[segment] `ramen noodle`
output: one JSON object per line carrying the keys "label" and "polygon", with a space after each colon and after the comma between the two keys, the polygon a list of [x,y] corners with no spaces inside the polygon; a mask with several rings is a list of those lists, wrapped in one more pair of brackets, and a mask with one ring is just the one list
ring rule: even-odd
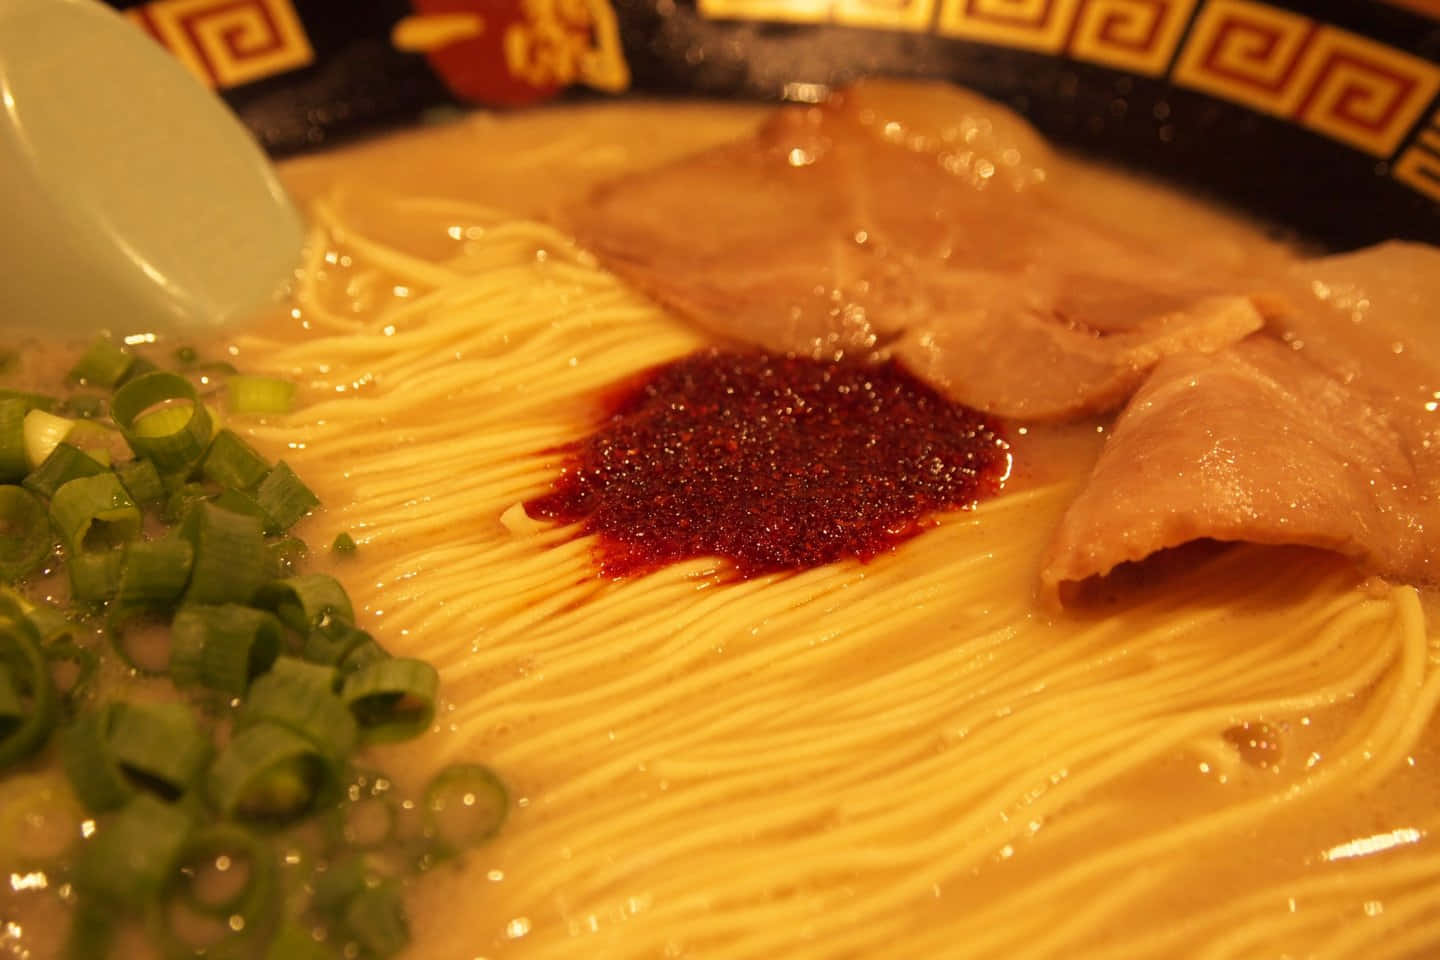
{"label": "ramen noodle", "polygon": [[[1370,576],[1343,557],[1298,547],[1189,548],[1138,569],[1095,602],[1056,610],[1039,595],[1038,573],[1049,542],[1111,428],[1105,419],[1011,429],[1015,469],[1005,490],[873,559],[739,579],[708,557],[613,581],[597,575],[593,536],[529,517],[522,504],[551,490],[565,446],[594,429],[602,390],[713,342],[607,271],[543,215],[601,181],[748,132],[760,115],[738,108],[633,105],[486,118],[293,162],[284,173],[312,208],[313,237],[291,311],[232,338],[235,362],[300,382],[303,408],[250,431],[260,449],[284,455],[327,505],[309,524],[317,543],[348,530],[360,547],[339,566],[363,624],[390,649],[439,665],[445,702],[432,736],[382,759],[405,784],[451,761],[481,757],[505,775],[516,805],[497,840],[419,881],[410,900],[414,958],[1271,957],[1402,958],[1428,955],[1440,942],[1434,719],[1440,688],[1431,594]],[[1284,265],[1290,256],[1253,227],[1155,187],[1065,161],[1063,171],[1100,211],[1147,210],[1127,228],[1172,244],[1203,232],[1225,257]]]}

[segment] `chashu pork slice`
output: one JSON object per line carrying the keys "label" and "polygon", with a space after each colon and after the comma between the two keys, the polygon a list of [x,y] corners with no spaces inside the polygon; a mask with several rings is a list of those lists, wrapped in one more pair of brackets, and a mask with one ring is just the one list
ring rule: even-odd
{"label": "chashu pork slice", "polygon": [[1425,514],[1433,512],[1403,436],[1389,414],[1284,343],[1258,335],[1212,355],[1180,354],[1161,361],[1121,414],[1083,490],[1065,514],[1042,567],[1042,587],[1052,597],[1062,594],[1062,585],[1106,575],[1118,566],[1197,539],[1311,546],[1352,556],[1374,571],[1411,582],[1433,581],[1434,547],[1425,536]]}
{"label": "chashu pork slice", "polygon": [[750,138],[605,185],[562,219],[601,263],[678,313],[726,339],[820,357],[887,350],[955,399],[993,414],[1030,419],[1058,419],[1114,409],[1136,388],[1155,361],[1175,351],[1215,351],[1262,327],[1263,318],[1247,296],[1220,296],[1216,274],[1119,234],[1068,201],[1048,148],[1022,120],[996,104],[944,86],[867,82],[819,107],[781,109]]}

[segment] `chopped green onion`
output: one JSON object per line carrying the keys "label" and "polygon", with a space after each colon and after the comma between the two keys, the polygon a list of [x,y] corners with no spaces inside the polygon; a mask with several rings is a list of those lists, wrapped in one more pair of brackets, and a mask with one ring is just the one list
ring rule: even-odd
{"label": "chopped green onion", "polygon": [[253,495],[236,489],[226,488],[210,501],[218,507],[235,513],[251,516],[261,523],[262,530],[267,536],[281,532],[279,526],[263,509]]}
{"label": "chopped green onion", "polygon": [[304,485],[290,467],[282,460],[262,479],[256,489],[256,499],[269,516],[273,518],[282,531],[288,529],[319,505],[319,498]]}
{"label": "chopped green onion", "polygon": [[269,564],[261,525],[256,519],[231,512],[207,503],[193,505],[180,528],[180,534],[194,546],[194,561],[191,579],[183,599],[188,604],[248,603],[268,578]]}
{"label": "chopped green onion", "polygon": [[132,454],[119,431],[103,423],[92,420],[79,420],[71,429],[65,438],[64,443],[80,448],[108,465],[112,459],[128,459]]}
{"label": "chopped green onion", "polygon": [[[211,439],[212,425],[209,413],[200,401],[193,385],[181,375],[156,370],[129,381],[116,392],[112,401],[112,415],[137,454],[151,459],[162,473],[182,469],[196,462],[203,454]],[[176,406],[160,406],[174,402]]]}
{"label": "chopped green onion", "polygon": [[293,821],[311,811],[327,795],[333,793],[335,783],[330,763],[312,741],[276,723],[262,722],[238,731],[217,758],[206,782],[206,790],[212,804],[222,817],[282,823]]}
{"label": "chopped green onion", "polygon": [[291,412],[296,388],[293,382],[269,377],[232,375],[226,381],[231,411],[238,414],[278,414]]}
{"label": "chopped green onion", "polygon": [[33,471],[24,478],[23,485],[36,494],[48,498],[53,497],[57,490],[70,480],[107,473],[109,469],[98,457],[65,441],[55,446],[48,457]]}
{"label": "chopped green onion", "polygon": [[341,689],[341,697],[355,716],[365,742],[387,742],[411,738],[427,729],[433,718],[439,677],[434,667],[423,661],[405,658],[389,658],[372,663],[357,670],[346,678]]}
{"label": "chopped green onion", "polygon": [[[0,804],[0,876],[26,864],[53,864],[72,855],[81,837],[82,824],[87,815],[77,802],[63,776],[53,769],[32,772],[12,771],[6,775],[3,800]],[[12,953],[9,960],[22,960]]]}
{"label": "chopped green onion", "polygon": [[52,537],[48,513],[42,501],[21,486],[0,484],[0,580],[12,583],[38,570],[52,550]]}
{"label": "chopped green onion", "polygon": [[435,845],[437,854],[443,857],[451,856],[489,840],[499,831],[508,814],[509,796],[504,784],[488,767],[476,764],[459,764],[444,768],[432,778],[425,790],[423,801],[426,834]]}
{"label": "chopped green onion", "polygon": [[94,420],[104,415],[106,406],[104,397],[92,394],[76,394],[66,399],[65,408],[67,413],[84,421]]}
{"label": "chopped green onion", "polygon": [[94,339],[69,373],[70,378],[81,383],[112,388],[124,377],[134,362],[134,356],[120,346],[102,336]]}
{"label": "chopped green onion", "polygon": [[372,664],[390,659],[390,654],[377,642],[367,634],[345,654],[337,666],[343,678]]}
{"label": "chopped green onion", "polygon": [[346,554],[352,554],[357,550],[357,546],[356,542],[348,532],[342,532],[335,537],[332,546],[332,550],[337,553]]}
{"label": "chopped green onion", "polygon": [[124,804],[139,792],[152,792],[170,801],[179,797],[198,781],[212,753],[210,738],[202,731],[190,710],[181,704],[112,702],[97,710],[82,713],[64,733],[62,760],[78,799],[92,812],[102,812]]}
{"label": "chopped green onion", "polygon": [[338,955],[298,923],[292,921],[284,923],[276,934],[262,960],[334,960]]}
{"label": "chopped green onion", "polygon": [[26,453],[24,422],[29,408],[23,399],[16,397],[0,397],[0,482],[11,483],[20,481],[29,470]]}
{"label": "chopped green onion", "polygon": [[355,748],[358,737],[357,724],[348,707],[335,692],[336,673],[333,668],[311,664],[292,657],[281,657],[275,661],[273,669],[255,680],[237,718],[237,726],[242,728],[261,723],[279,724],[305,737],[330,759],[337,776],[345,761]]}
{"label": "chopped green onion", "polygon": [[141,458],[122,463],[115,468],[116,473],[134,501],[142,505],[157,503],[164,497],[165,492],[161,477],[152,461]]}
{"label": "chopped green onion", "polygon": [[308,548],[304,542],[295,537],[286,537],[267,545],[271,561],[271,570],[274,579],[282,579],[294,576],[299,565],[308,555]]}
{"label": "chopped green onion", "polygon": [[256,605],[273,611],[285,624],[298,632],[305,634],[330,619],[336,618],[349,622],[354,620],[354,614],[350,599],[343,586],[331,575],[316,572],[304,574],[268,583],[260,590],[255,599]]}
{"label": "chopped green onion", "polygon": [[[203,916],[223,918],[228,929],[242,934],[238,939],[253,937],[270,926],[280,898],[278,867],[273,847],[250,832],[235,825],[219,824],[197,829],[191,836],[181,854],[169,891],[171,902]],[[168,931],[175,946],[193,949],[199,945],[188,943],[172,929]],[[237,877],[242,881],[236,884],[231,877]]]}
{"label": "chopped green onion", "polygon": [[193,548],[189,542],[177,537],[166,537],[158,540],[132,542],[127,546],[113,607],[118,615],[127,615],[136,611],[167,610],[177,605],[190,579],[194,554]]}
{"label": "chopped green onion", "polygon": [[170,674],[178,687],[198,686],[238,696],[245,694],[253,679],[269,669],[280,652],[282,629],[280,622],[271,614],[238,604],[225,604],[216,606],[193,605],[180,608],[171,623]]}
{"label": "chopped green onion", "polygon": [[30,622],[42,644],[73,642],[75,634],[75,624],[58,608],[46,603],[40,603],[32,606],[24,611],[24,615]]}
{"label": "chopped green onion", "polygon": [[72,639],[66,638],[44,647],[44,653],[51,666],[52,683],[60,700],[60,707],[65,718],[73,716],[76,706],[87,696],[97,674],[100,663],[98,655],[91,649],[81,646]]}
{"label": "chopped green onion", "polygon": [[398,955],[410,942],[410,934],[403,903],[401,887],[395,880],[387,880],[375,886],[367,886],[354,895],[346,905],[343,917],[345,930],[358,945],[363,955],[376,958],[388,958]]}
{"label": "chopped green onion", "polygon": [[206,478],[222,486],[239,490],[247,490],[259,483],[271,468],[271,464],[240,436],[230,429],[221,429],[215,435],[202,463],[202,472]]}
{"label": "chopped green onion", "polygon": [[336,666],[343,663],[350,654],[363,644],[371,644],[377,646],[370,634],[356,627],[344,619],[337,617],[329,619],[310,631],[306,636],[301,652],[304,659],[313,663]]}
{"label": "chopped green onion", "polygon": [[98,602],[106,600],[113,596],[118,589],[123,569],[124,554],[116,549],[111,551],[71,554],[66,563],[72,596],[76,600]]}
{"label": "chopped green onion", "polygon": [[196,363],[198,359],[198,353],[194,347],[186,345],[179,347],[175,350],[173,355],[176,363],[183,367],[192,365]]}
{"label": "chopped green onion", "polygon": [[137,537],[140,531],[141,518],[139,509],[131,499],[115,474],[109,472],[70,480],[56,490],[50,502],[51,520],[71,555],[106,549]]}
{"label": "chopped green onion", "polygon": [[222,377],[228,377],[238,374],[237,368],[227,361],[212,361],[198,364],[189,372],[198,375],[203,384],[215,383]]}
{"label": "chopped green onion", "polygon": [[322,915],[336,915],[342,913],[345,906],[362,890],[380,881],[370,867],[370,858],[352,855],[333,860],[315,878],[311,903],[312,907]]}
{"label": "chopped green onion", "polygon": [[210,491],[201,483],[181,483],[172,490],[162,511],[162,519],[169,524],[176,524],[182,521],[188,514],[193,505],[206,501],[210,496]]}
{"label": "chopped green onion", "polygon": [[0,388],[0,399],[20,399],[26,404],[26,411],[37,409],[48,411],[53,411],[58,404],[56,398],[48,395],[27,391],[4,388]]}
{"label": "chopped green onion", "polygon": [[157,899],[176,869],[193,829],[192,818],[183,808],[169,805],[147,795],[139,795],[107,823],[103,823],[84,847],[76,867],[74,880],[78,893],[104,902],[132,908],[143,908]]}
{"label": "chopped green onion", "polygon": [[65,960],[93,960],[113,957],[116,928],[120,918],[110,905],[93,901],[87,898],[80,898],[73,912],[64,953]]}
{"label": "chopped green onion", "polygon": [[64,439],[75,424],[74,420],[49,413],[42,409],[34,408],[26,414],[23,425],[26,462],[31,470],[39,466]]}
{"label": "chopped green onion", "polygon": [[146,357],[137,355],[126,373],[117,384],[117,388],[126,384],[142,376],[160,369],[153,361]]}
{"label": "chopped green onion", "polygon": [[7,598],[0,598],[0,662],[6,665],[8,689],[20,706],[18,712],[8,720],[0,731],[0,772],[31,756],[47,741],[56,719],[56,697],[50,672],[33,625],[19,607]]}

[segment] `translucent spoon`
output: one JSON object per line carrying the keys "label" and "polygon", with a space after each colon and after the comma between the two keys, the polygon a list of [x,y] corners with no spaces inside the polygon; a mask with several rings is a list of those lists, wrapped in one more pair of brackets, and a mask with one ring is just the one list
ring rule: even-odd
{"label": "translucent spoon", "polygon": [[216,327],[262,308],[293,278],[303,238],[302,222],[261,150],[227,108],[152,39],[95,0],[0,0],[0,330],[40,329],[67,337],[105,329],[119,335]]}

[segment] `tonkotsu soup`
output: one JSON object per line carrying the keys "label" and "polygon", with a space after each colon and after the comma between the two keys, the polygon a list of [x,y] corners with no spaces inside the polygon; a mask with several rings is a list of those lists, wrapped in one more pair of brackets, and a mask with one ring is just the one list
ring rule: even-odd
{"label": "tonkotsu soup", "polygon": [[[1386,565],[1388,546],[1353,546],[1350,533],[1284,538],[1194,522],[1151,551],[1121,516],[1117,558],[1062,566],[1056,531],[1075,527],[1097,461],[1151,462],[1120,444],[1143,434],[1145,410],[1161,410],[1176,433],[1207,409],[1166,410],[1165,371],[1241,349],[1232,370],[1271,370],[1266,337],[1331,374],[1347,356],[1360,366],[1343,388],[1367,390],[1368,356],[1344,338],[1377,336],[1415,379],[1393,387],[1402,400],[1423,387],[1433,347],[1414,322],[1429,311],[1440,253],[1396,245],[1353,259],[1306,261],[1248,222],[1135,178],[1043,153],[1043,197],[1111,249],[1169,262],[1170,273],[1129,277],[1124,304],[1189,295],[1252,297],[1256,321],[1223,343],[1168,334],[1115,367],[1136,382],[1066,415],[995,413],[1009,461],[999,489],[964,508],[931,512],[871,554],[799,569],[737,571],[730,559],[698,556],[614,572],[613,533],[542,517],[532,506],[576,467],[576,451],[608,421],[617,389],[696,352],[771,347],[769,330],[718,329],[669,279],[645,280],[641,247],[617,268],[584,211],[597,184],[631,184],[763,128],[772,112],[727,106],[623,104],[471,118],[293,161],[282,172],[312,214],[313,236],[291,308],[199,351],[299,385],[294,413],[226,423],[272,461],[284,457],[324,504],[296,528],[352,595],[357,623],[395,655],[428,659],[440,670],[441,704],[427,736],[368,754],[409,797],[446,763],[484,762],[506,782],[512,809],[497,837],[408,881],[409,958],[1424,957],[1440,948],[1440,855],[1434,851],[1437,675],[1434,595]],[[56,957],[66,936],[64,898],[16,865],[4,894],[5,947],[16,957]],[[1086,264],[1014,268],[1011,287],[1077,304]],[[945,375],[954,344],[906,354],[906,335],[881,332],[877,343],[942,393],[964,392]],[[700,258],[738,270],[709,221],[682,223]],[[967,98],[964,106],[1004,156],[1014,119]],[[1343,313],[1350,328],[1304,327],[1275,301]],[[999,254],[965,275],[967,297],[1004,269]],[[1409,457],[1421,503],[1438,477],[1420,454]],[[1211,450],[1233,468],[1229,418],[1212,429]],[[1275,459],[1295,437],[1314,447],[1298,420],[1266,444]],[[1386,411],[1401,438],[1418,437],[1427,421]],[[977,176],[991,146],[973,144],[958,176]],[[763,255],[780,267],[809,253],[783,244]],[[358,544],[351,555],[315,550],[345,532]],[[1072,319],[1066,328],[1108,343],[1112,334]],[[1181,370],[1196,391],[1216,375]],[[1084,285],[1084,304],[1100,303],[1107,291]],[[714,286],[749,289],[737,271]],[[723,180],[715,196],[746,202]]]}

